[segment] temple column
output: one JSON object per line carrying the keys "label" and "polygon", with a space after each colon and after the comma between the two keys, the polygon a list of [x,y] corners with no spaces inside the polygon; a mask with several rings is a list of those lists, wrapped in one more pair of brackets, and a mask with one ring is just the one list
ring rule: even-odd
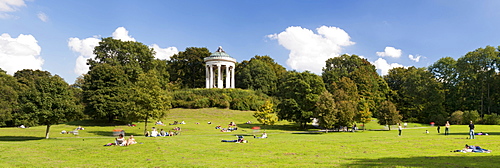
{"label": "temple column", "polygon": [[234,64],[231,68],[231,88],[235,88],[235,69]]}
{"label": "temple column", "polygon": [[226,84],[225,88],[231,88],[230,77],[229,66],[228,65],[224,66],[226,67],[226,79],[225,84]]}
{"label": "temple column", "polygon": [[213,88],[214,84],[214,80],[213,82],[214,78],[213,70],[213,66],[214,65],[210,64],[210,69],[209,76],[210,74],[209,84],[210,84],[209,88]]}
{"label": "temple column", "polygon": [[210,84],[209,79],[210,75],[209,72],[209,68],[208,67],[210,66],[205,66],[206,70],[206,88],[209,88]]}
{"label": "temple column", "polygon": [[219,64],[217,64],[218,72],[217,76],[218,82],[217,80],[218,84],[217,82],[218,86],[216,87],[220,88],[224,88],[222,86],[222,80],[221,69],[221,65]]}

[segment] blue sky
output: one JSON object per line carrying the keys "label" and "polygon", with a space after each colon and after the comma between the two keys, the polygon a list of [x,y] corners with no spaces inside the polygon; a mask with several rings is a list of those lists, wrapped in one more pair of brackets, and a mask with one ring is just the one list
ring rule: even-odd
{"label": "blue sky", "polygon": [[102,1],[91,0],[79,1],[4,0],[0,0],[0,68],[11,74],[20,69],[42,69],[62,77],[69,83],[74,83],[75,78],[86,72],[85,60],[92,57],[92,49],[102,37],[110,37],[141,42],[155,49],[159,58],[164,59],[188,47],[207,47],[212,53],[220,46],[239,62],[249,59],[256,55],[268,55],[289,70],[308,70],[320,74],[326,59],[347,53],[362,56],[374,64],[383,76],[390,68],[400,66],[428,67],[440,58],[449,56],[456,59],[475,49],[489,45],[500,46],[500,1],[383,1],[334,1],[330,0],[304,1],[283,0],[279,1],[159,1],[120,1],[116,0]]}

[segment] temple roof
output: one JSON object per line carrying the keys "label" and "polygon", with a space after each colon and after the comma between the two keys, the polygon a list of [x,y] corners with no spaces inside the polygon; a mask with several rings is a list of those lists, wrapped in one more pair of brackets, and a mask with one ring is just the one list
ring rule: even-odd
{"label": "temple roof", "polygon": [[219,46],[216,52],[212,53],[210,57],[232,57],[224,51],[221,46]]}
{"label": "temple roof", "polygon": [[221,46],[218,46],[220,47],[216,50],[217,51],[213,53],[208,57],[204,58],[205,62],[209,61],[222,60],[233,62],[236,62],[236,59],[235,59],[228,54],[223,50]]}

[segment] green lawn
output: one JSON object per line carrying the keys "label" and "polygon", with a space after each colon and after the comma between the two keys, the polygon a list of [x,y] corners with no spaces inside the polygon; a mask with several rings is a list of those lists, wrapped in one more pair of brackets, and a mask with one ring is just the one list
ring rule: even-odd
{"label": "green lawn", "polygon": [[[237,111],[218,109],[172,109],[168,117],[162,122],[185,121],[186,125],[179,125],[183,130],[181,135],[170,137],[142,137],[143,123],[136,123],[138,127],[116,126],[92,126],[89,121],[52,126],[50,139],[44,139],[45,126],[26,128],[0,128],[0,167],[160,167],[498,167],[500,163],[500,126],[476,125],[476,131],[490,132],[490,136],[479,136],[474,140],[465,139],[468,135],[468,127],[464,125],[452,125],[449,136],[437,134],[436,127],[410,123],[408,129],[403,130],[403,136],[397,137],[397,130],[387,131],[371,131],[318,133],[317,130],[297,131],[292,123],[281,122],[274,126],[265,128],[270,138],[264,139],[253,139],[252,134],[260,135],[260,132],[253,132],[252,127],[258,124],[242,124],[249,120],[256,123],[251,111]],[[113,142],[112,129],[124,129],[128,135],[133,134],[140,144],[124,147],[102,145]],[[450,151],[463,148],[464,144],[477,145],[494,151],[491,153],[455,153]],[[236,122],[240,128],[234,132],[221,132],[213,128],[219,124],[225,128],[230,121]],[[236,135],[244,135],[250,143],[221,143],[222,139],[234,140]],[[80,125],[86,128],[77,136],[59,133],[63,130],[70,131]],[[380,130],[384,128],[373,122],[367,124],[367,129]],[[156,127],[170,130],[173,126],[156,126]],[[430,134],[425,134],[425,130],[429,130]],[[156,125],[149,123],[149,128]],[[208,125],[208,120],[214,124]]]}

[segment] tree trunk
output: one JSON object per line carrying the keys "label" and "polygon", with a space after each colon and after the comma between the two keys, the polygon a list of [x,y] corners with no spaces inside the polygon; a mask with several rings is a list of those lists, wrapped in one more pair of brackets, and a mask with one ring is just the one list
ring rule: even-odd
{"label": "tree trunk", "polygon": [[145,119],[144,135],[147,131],[147,128],[148,118],[147,116]]}
{"label": "tree trunk", "polygon": [[46,134],[45,138],[48,139],[49,139],[49,135],[50,127],[52,125],[47,124],[46,129]]}

